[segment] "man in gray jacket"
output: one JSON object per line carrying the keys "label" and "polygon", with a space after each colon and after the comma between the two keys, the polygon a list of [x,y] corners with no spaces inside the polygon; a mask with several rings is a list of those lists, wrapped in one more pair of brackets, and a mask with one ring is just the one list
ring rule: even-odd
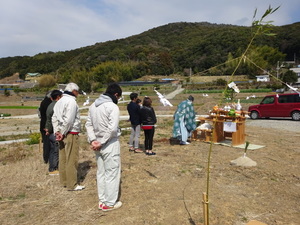
{"label": "man in gray jacket", "polygon": [[105,93],[100,95],[100,97],[90,106],[87,121],[85,126],[87,131],[88,139],[92,149],[95,151],[97,163],[97,184],[99,203],[98,208],[103,211],[110,211],[121,207],[122,203],[118,201],[121,172],[120,145],[119,140],[120,133],[119,124],[119,107],[117,106],[118,98],[120,98],[122,94],[122,90],[118,84],[114,83],[109,85]]}
{"label": "man in gray jacket", "polygon": [[59,141],[60,146],[59,157],[59,169],[60,183],[69,190],[79,191],[84,189],[86,187],[78,185],[77,180],[77,174],[79,154],[79,134],[81,130],[81,124],[80,119],[79,108],[77,104],[76,99],[79,93],[79,87],[74,83],[69,83],[66,87],[62,97],[54,106],[54,112],[52,118],[53,129],[56,137],[56,140]]}

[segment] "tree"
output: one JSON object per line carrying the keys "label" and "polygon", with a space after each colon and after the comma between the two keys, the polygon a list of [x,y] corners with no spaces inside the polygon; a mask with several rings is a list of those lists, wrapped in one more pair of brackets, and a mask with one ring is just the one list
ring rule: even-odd
{"label": "tree", "polygon": [[281,78],[282,81],[286,83],[293,83],[297,82],[298,78],[297,74],[293,71],[291,70],[289,70],[283,74]]}
{"label": "tree", "polygon": [[[238,68],[236,74],[248,74],[250,79],[251,78],[255,78],[256,74],[261,74],[262,71],[266,70],[268,71],[275,70],[275,67],[278,61],[283,61],[286,55],[282,53],[277,49],[269,46],[263,45],[265,46],[254,46],[250,48],[246,56],[242,62],[241,63],[241,67]],[[235,60],[230,52],[228,56],[225,68],[225,72],[229,73],[234,70],[234,68],[238,65],[239,61],[236,57]]]}
{"label": "tree", "polygon": [[81,71],[74,71],[71,76],[69,80],[77,84],[80,88],[82,90],[86,92],[90,92],[91,90],[91,84],[90,77],[90,73],[84,70],[79,70]]}

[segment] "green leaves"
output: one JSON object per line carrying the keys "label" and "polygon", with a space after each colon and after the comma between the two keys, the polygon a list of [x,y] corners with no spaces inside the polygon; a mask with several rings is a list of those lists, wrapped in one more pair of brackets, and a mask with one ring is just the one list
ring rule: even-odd
{"label": "green leaves", "polygon": [[265,18],[270,15],[277,11],[280,7],[280,6],[274,9],[269,5],[269,8],[266,10],[261,18],[257,20],[255,20],[257,13],[257,7],[255,10],[253,18],[252,27],[255,27],[256,29],[256,31],[254,35],[261,34],[263,34],[269,36],[275,36],[276,34],[271,32],[271,28],[273,25],[271,24],[275,21],[264,21]]}

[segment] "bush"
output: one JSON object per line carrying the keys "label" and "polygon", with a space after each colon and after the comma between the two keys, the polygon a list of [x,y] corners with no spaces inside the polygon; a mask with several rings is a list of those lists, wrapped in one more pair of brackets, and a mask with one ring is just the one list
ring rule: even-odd
{"label": "bush", "polygon": [[26,141],[26,144],[30,145],[37,144],[40,142],[40,133],[32,133],[31,135],[30,133],[29,140]]}
{"label": "bush", "polygon": [[4,94],[6,97],[10,96],[10,91],[6,88],[5,87]]}
{"label": "bush", "polygon": [[[0,136],[0,141],[6,141],[6,138]],[[1,148],[0,150],[1,152]]]}
{"label": "bush", "polygon": [[40,78],[39,83],[39,87],[41,88],[45,87],[47,88],[52,87],[54,86],[56,82],[55,78],[51,75],[44,75]]}
{"label": "bush", "polygon": [[213,81],[214,84],[218,86],[224,86],[225,87],[227,83],[228,82],[224,79],[220,78],[215,81]]}
{"label": "bush", "polygon": [[19,87],[14,87],[13,90],[16,94],[19,94],[21,91]]}
{"label": "bush", "polygon": [[0,117],[7,117],[11,116],[11,114],[5,113],[0,113]]}

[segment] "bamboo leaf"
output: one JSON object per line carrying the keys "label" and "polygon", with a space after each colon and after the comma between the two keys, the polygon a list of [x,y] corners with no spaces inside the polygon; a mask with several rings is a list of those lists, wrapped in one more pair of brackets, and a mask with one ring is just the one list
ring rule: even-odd
{"label": "bamboo leaf", "polygon": [[250,143],[251,142],[247,141],[246,140],[244,153],[248,152],[247,151],[247,149]]}
{"label": "bamboo leaf", "polygon": [[269,7],[265,12],[261,18],[262,19],[269,15],[271,13],[272,9],[270,8],[270,4]]}
{"label": "bamboo leaf", "polygon": [[257,12],[257,7],[254,12],[253,19],[254,20],[256,16]]}
{"label": "bamboo leaf", "polygon": [[278,6],[277,8],[272,11],[272,13],[273,13],[278,10],[281,6]]}
{"label": "bamboo leaf", "polygon": [[278,34],[272,33],[267,33],[264,35],[269,36],[276,36]]}

